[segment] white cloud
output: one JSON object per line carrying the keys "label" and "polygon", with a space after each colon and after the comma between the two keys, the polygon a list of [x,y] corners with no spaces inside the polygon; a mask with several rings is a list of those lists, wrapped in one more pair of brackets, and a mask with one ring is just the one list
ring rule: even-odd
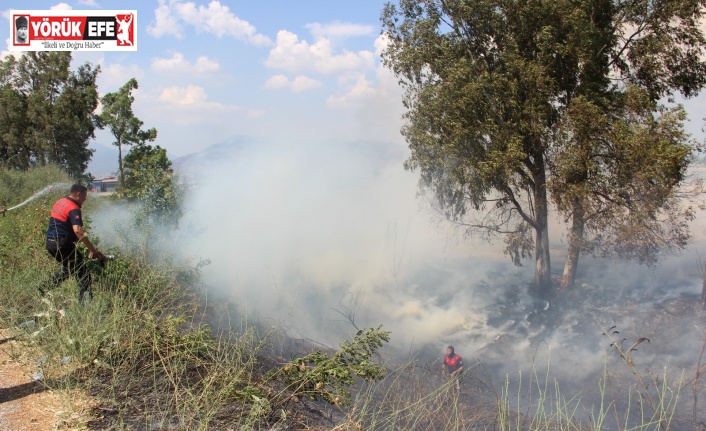
{"label": "white cloud", "polygon": [[321,38],[311,45],[305,40],[299,41],[297,34],[285,30],[280,30],[277,36],[276,45],[270,52],[264,64],[269,68],[286,70],[291,72],[312,71],[323,74],[330,74],[338,72],[371,68],[375,62],[372,52],[365,50],[356,53],[345,50],[341,53],[334,52],[330,40]]}
{"label": "white cloud", "polygon": [[174,52],[171,58],[155,58],[152,62],[151,68],[156,72],[171,74],[181,74],[198,76],[216,73],[220,70],[220,66],[218,62],[203,56],[198,57],[194,63],[189,62],[181,52]]}
{"label": "white cloud", "polygon": [[108,65],[99,63],[101,68],[101,72],[98,76],[98,86],[102,91],[109,92],[115,91],[125,84],[129,79],[134,77],[139,82],[144,75],[144,71],[136,64],[126,65],[118,63]]}
{"label": "white cloud", "polygon": [[197,6],[192,2],[186,2],[175,0],[159,0],[159,5],[155,10],[155,21],[147,29],[148,33],[155,37],[170,35],[180,38],[184,37],[182,23],[195,28],[197,32],[203,32],[213,34],[219,37],[230,36],[247,42],[256,46],[266,46],[272,43],[268,37],[257,32],[256,28],[248,22],[239,18],[231,12],[228,6],[222,5],[219,1],[213,0],[206,6],[201,5]]}
{"label": "white cloud", "polygon": [[316,39],[323,38],[329,39],[334,38],[342,38],[362,36],[366,36],[372,34],[376,29],[370,25],[366,25],[347,23],[337,21],[332,23],[326,24],[314,23],[306,24],[305,26]]}
{"label": "white cloud", "polygon": [[[376,67],[374,80],[368,79],[364,73],[356,72],[341,76],[338,80],[338,85],[343,94],[332,95],[327,100],[327,106],[331,108],[357,108],[370,107],[372,103],[387,106],[394,105],[396,101],[402,101],[402,91],[393,73],[381,64]],[[375,40],[374,45],[376,54],[379,58],[381,52],[389,45],[389,37],[383,33]]]}
{"label": "white cloud", "polygon": [[291,83],[290,87],[293,91],[297,92],[304,91],[312,89],[320,88],[323,84],[319,81],[305,76],[297,76]]}
{"label": "white cloud", "polygon": [[236,105],[227,105],[217,102],[209,101],[205,90],[202,86],[189,85],[185,87],[173,86],[163,88],[157,99],[161,104],[182,109],[197,109],[203,113],[209,112],[213,113],[217,112],[234,111],[243,111],[243,108]]}
{"label": "white cloud", "polygon": [[380,57],[383,51],[387,48],[390,43],[390,39],[388,34],[387,33],[383,33],[377,37],[374,43],[375,51],[375,56]]}
{"label": "white cloud", "polygon": [[266,81],[264,87],[267,89],[281,89],[285,88],[295,92],[300,92],[319,88],[323,86],[323,83],[315,79],[300,75],[291,80],[284,75],[279,74],[271,77]]}
{"label": "white cloud", "polygon": [[206,90],[202,86],[189,85],[185,87],[173,86],[163,88],[157,97],[150,100],[145,99],[145,103],[149,104],[150,108],[159,112],[158,116],[164,119],[174,126],[182,127],[186,125],[211,125],[226,126],[243,119],[255,119],[263,116],[265,112],[255,109],[246,109],[238,105],[226,104],[209,100]]}
{"label": "white cloud", "polygon": [[289,79],[284,75],[279,74],[271,77],[266,81],[264,87],[267,89],[277,89],[286,88],[289,84]]}
{"label": "white cloud", "polygon": [[72,7],[69,5],[65,3],[60,3],[56,5],[50,7],[50,10],[72,10]]}
{"label": "white cloud", "polygon": [[99,7],[99,4],[95,1],[97,0],[79,0],[78,3],[79,4],[83,6],[95,7]]}
{"label": "white cloud", "polygon": [[346,89],[345,95],[331,96],[327,99],[327,106],[334,108],[344,108],[356,106],[376,96],[377,90],[373,87],[373,83],[367,79],[364,74],[354,74],[343,77],[339,79],[339,86]]}
{"label": "white cloud", "polygon": [[147,31],[150,35],[158,38],[163,36],[170,35],[181,39],[183,35],[178,17],[172,13],[168,4],[164,0],[160,0],[159,5],[155,10],[155,22],[148,26]]}
{"label": "white cloud", "polygon": [[213,102],[207,102],[207,96],[203,87],[190,85],[186,87],[182,87],[174,86],[163,89],[159,99],[162,102],[173,105],[188,106],[194,106],[203,107],[209,105],[213,106]]}

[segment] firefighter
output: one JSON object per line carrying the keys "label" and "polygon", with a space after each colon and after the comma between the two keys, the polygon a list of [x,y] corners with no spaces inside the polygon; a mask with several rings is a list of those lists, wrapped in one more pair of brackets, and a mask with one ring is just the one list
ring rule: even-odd
{"label": "firefighter", "polygon": [[71,275],[75,275],[79,288],[79,301],[83,303],[91,300],[91,276],[85,264],[83,256],[76,246],[79,241],[88,248],[90,259],[106,260],[106,257],[91,242],[83,228],[81,208],[87,197],[87,188],[79,184],[73,184],[70,189],[68,196],[60,199],[55,203],[52,209],[46,234],[46,251],[62,265],[51,277],[39,285],[39,294],[44,295],[46,290],[56,287]]}
{"label": "firefighter", "polygon": [[442,376],[453,380],[457,391],[460,391],[460,382],[464,366],[463,361],[460,355],[456,354],[453,346],[449,345],[442,365]]}

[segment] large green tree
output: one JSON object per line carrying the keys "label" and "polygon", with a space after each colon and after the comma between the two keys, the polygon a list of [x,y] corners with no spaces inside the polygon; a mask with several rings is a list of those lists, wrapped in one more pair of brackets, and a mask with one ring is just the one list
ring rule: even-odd
{"label": "large green tree", "polygon": [[142,130],[143,122],[135,116],[132,109],[132,105],[134,101],[133,90],[138,89],[138,84],[136,78],[131,78],[128,82],[121,87],[117,92],[105,94],[101,99],[102,107],[102,111],[99,117],[103,127],[108,127],[115,138],[113,145],[117,146],[119,151],[119,188],[124,190],[125,184],[125,175],[123,163],[123,146],[136,144],[140,144],[155,140],[157,136],[157,131],[154,127],[147,130]]}
{"label": "large green tree", "polygon": [[46,165],[50,163],[61,166],[66,172],[75,177],[82,176],[93,153],[88,147],[89,140],[94,137],[96,122],[94,112],[98,104],[96,81],[100,68],[86,63],[74,70],[70,69],[72,57],[70,52],[27,52],[17,59],[11,55],[0,62],[0,157],[5,167],[20,169]]}
{"label": "large green tree", "polygon": [[[657,102],[679,91],[686,97],[696,95],[706,82],[706,66],[700,57],[706,43],[698,25],[706,5],[706,0],[400,0],[398,5],[387,4],[381,18],[390,43],[383,54],[384,64],[394,72],[405,89],[406,123],[402,131],[412,150],[405,167],[421,171],[420,186],[432,192],[446,217],[464,226],[470,234],[505,235],[506,251],[516,263],[534,252],[535,261],[534,289],[541,294],[549,293],[551,278],[548,217],[552,198],[566,219],[578,222],[569,237],[574,247],[573,267],[566,276],[566,285],[571,284],[582,245],[605,245],[602,250],[629,248],[626,232],[637,231],[644,235],[642,244],[657,244],[652,228],[659,225],[661,211],[668,210],[690,160],[691,150],[682,129],[683,111],[663,108]],[[684,223],[690,212],[674,211],[670,220],[679,232],[674,238],[682,238],[689,232]],[[611,220],[621,220],[623,229],[597,234]],[[633,166],[637,159],[648,164],[641,170]],[[606,126],[590,128],[592,118]]]}

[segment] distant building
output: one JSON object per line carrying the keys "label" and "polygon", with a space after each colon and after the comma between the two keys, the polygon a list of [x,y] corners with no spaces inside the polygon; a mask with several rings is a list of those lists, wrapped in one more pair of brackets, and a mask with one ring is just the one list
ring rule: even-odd
{"label": "distant building", "polygon": [[103,177],[94,179],[91,185],[91,191],[93,192],[110,193],[114,192],[118,184],[118,178],[114,176],[107,176]]}

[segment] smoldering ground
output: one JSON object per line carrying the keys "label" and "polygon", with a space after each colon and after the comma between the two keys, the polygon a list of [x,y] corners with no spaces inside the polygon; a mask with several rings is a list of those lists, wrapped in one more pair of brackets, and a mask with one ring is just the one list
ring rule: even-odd
{"label": "smoldering ground", "polygon": [[[286,327],[293,337],[310,339],[334,347],[357,327],[382,327],[392,332],[392,341],[383,353],[399,361],[410,358],[437,366],[447,345],[453,344],[468,364],[482,363],[498,388],[507,375],[512,381],[531,374],[532,368],[549,369],[552,377],[562,382],[563,393],[598,394],[598,383],[608,370],[629,380],[630,372],[611,344],[608,334],[626,347],[640,338],[649,338],[631,354],[638,371],[660,375],[665,368],[675,385],[682,373],[694,374],[706,327],[700,302],[703,243],[697,242],[680,256],[668,257],[653,269],[607,260],[582,258],[576,288],[547,302],[527,296],[527,287],[532,278],[532,261],[517,269],[502,255],[499,246],[464,237],[448,224],[436,222],[424,199],[417,196],[417,174],[401,168],[408,153],[404,143],[268,142],[239,138],[179,161],[179,167],[192,183],[178,230],[157,234],[164,250],[191,262],[211,261],[201,270],[211,295],[228,302],[249,318]],[[561,271],[563,249],[562,232],[554,225],[553,271]],[[111,210],[94,214],[95,227],[102,238],[109,238]]]}

